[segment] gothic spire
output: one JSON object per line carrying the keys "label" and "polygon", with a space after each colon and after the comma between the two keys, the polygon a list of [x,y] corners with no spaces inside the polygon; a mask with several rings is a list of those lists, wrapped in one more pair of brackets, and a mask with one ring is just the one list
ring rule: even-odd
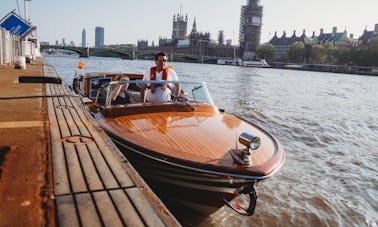
{"label": "gothic spire", "polygon": [[193,33],[197,32],[196,19],[195,17],[194,19],[193,28],[192,29],[192,33]]}

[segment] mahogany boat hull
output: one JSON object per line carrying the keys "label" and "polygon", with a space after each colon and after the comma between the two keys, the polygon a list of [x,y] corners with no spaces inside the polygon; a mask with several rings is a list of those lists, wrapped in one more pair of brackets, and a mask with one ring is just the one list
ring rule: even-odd
{"label": "mahogany boat hull", "polygon": [[[253,128],[266,136],[271,141],[272,157],[263,163],[251,167],[239,166],[233,162],[224,144],[222,146],[225,151],[222,158],[214,158],[214,160],[203,161],[195,160],[195,153],[202,153],[194,150],[202,148],[195,145],[195,141],[190,142],[190,138],[193,138],[201,134],[201,128],[206,128],[202,122],[202,127],[197,125],[186,127],[176,125],[175,129],[181,132],[193,127],[196,131],[187,132],[189,136],[185,141],[192,143],[191,150],[193,158],[182,157],[178,154],[174,157],[163,153],[163,149],[159,150],[149,147],[149,143],[154,143],[159,137],[154,134],[156,138],[144,138],[144,142],[139,141],[133,136],[143,137],[147,133],[146,130],[135,129],[133,125],[150,115],[158,122],[161,121],[159,117],[166,118],[171,118],[179,115],[179,119],[187,121],[192,118],[199,118],[200,114],[185,117],[185,114],[165,112],[163,117],[156,113],[145,113],[138,117],[139,120],[135,120],[135,116],[129,119],[123,115],[104,118],[102,116],[96,119],[100,125],[107,133],[131,163],[156,193],[161,197],[176,201],[202,213],[212,213],[224,205],[226,201],[230,201],[239,195],[244,193],[245,189],[254,190],[254,186],[257,182],[265,179],[272,175],[282,166],[284,158],[282,146],[275,138],[257,126],[242,120],[225,113],[217,113],[211,116],[207,116],[205,121],[211,121],[210,118],[215,118],[215,122],[219,120],[218,115],[223,115],[221,119],[229,117],[243,125]],[[177,133],[171,133],[163,130],[164,137],[171,137]],[[230,167],[222,166],[222,162],[229,163]],[[225,138],[221,138],[217,143],[219,144]],[[162,128],[157,125],[153,128]],[[131,126],[127,129],[125,125]],[[171,139],[177,141],[179,138]],[[205,154],[205,149],[201,152]],[[157,143],[162,146],[159,141]]]}
{"label": "mahogany boat hull", "polygon": [[153,190],[161,197],[167,199],[176,201],[182,204],[202,213],[213,213],[225,204],[224,200],[230,201],[239,195],[242,188],[249,187],[253,187],[260,179],[248,179],[228,176],[226,173],[207,171],[203,169],[197,169],[168,162],[163,159],[157,159],[147,155],[143,151],[139,151],[125,144],[124,141],[120,141],[110,133],[108,132],[113,141],[131,163],[138,172],[146,181]]}

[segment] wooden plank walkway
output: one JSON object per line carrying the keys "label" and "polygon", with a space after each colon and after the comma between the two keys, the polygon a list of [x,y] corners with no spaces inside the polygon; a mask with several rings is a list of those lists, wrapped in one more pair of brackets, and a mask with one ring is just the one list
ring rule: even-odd
{"label": "wooden plank walkway", "polygon": [[[58,226],[181,226],[146,184],[135,170],[128,162],[107,136],[98,126],[77,97],[69,89],[66,84],[46,84],[46,93],[51,136],[53,183],[56,209],[57,213],[56,217]],[[52,66],[44,65],[45,76],[52,77],[59,77]]]}

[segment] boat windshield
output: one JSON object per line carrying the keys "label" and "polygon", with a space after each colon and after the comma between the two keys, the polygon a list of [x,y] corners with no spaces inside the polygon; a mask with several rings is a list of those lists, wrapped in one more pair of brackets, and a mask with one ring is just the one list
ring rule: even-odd
{"label": "boat windshield", "polygon": [[[124,80],[120,81],[107,81],[97,88],[95,96],[96,104],[104,108],[108,108],[111,106],[123,106],[129,104],[138,103],[142,103],[141,92],[141,88],[143,84],[146,84],[147,89],[151,89],[151,84],[155,87],[167,86],[169,96],[168,102],[184,102],[190,105],[197,103],[212,105],[214,105],[213,101],[209,93],[207,86],[205,82],[174,81],[172,81],[129,80]],[[123,97],[119,99],[125,102],[116,102],[121,92]],[[98,78],[99,80],[103,80],[103,78]]]}

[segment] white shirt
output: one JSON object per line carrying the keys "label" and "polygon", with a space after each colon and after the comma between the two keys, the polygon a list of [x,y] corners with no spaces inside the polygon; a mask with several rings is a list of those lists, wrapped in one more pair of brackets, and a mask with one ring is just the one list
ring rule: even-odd
{"label": "white shirt", "polygon": [[[147,90],[146,99],[149,102],[164,102],[171,101],[171,90],[168,88],[164,90],[163,90],[160,85],[159,87],[155,87],[155,90],[153,94],[150,89]],[[169,69],[168,71],[167,80],[169,81],[178,80],[178,77],[176,73],[173,69]],[[163,75],[163,71],[160,72],[156,72],[156,77],[155,77],[157,81],[162,80]],[[150,69],[148,72],[144,73],[143,80],[150,80]],[[174,87],[174,85],[170,83],[169,82],[169,86]],[[149,85],[151,84],[146,84],[147,87],[151,86]]]}

